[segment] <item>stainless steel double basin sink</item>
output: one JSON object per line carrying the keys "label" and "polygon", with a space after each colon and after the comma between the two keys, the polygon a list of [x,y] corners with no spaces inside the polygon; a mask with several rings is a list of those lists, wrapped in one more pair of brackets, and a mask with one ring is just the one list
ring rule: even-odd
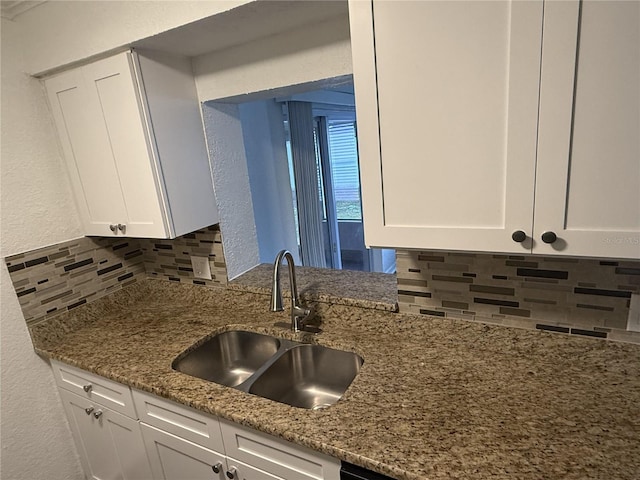
{"label": "stainless steel double basin sink", "polygon": [[296,407],[311,409],[322,409],[334,404],[338,401],[356,377],[363,362],[362,358],[355,353],[333,349],[319,345],[306,344],[246,331],[234,330],[221,333],[209,339],[194,349],[188,350],[176,358],[172,365],[173,369],[183,373]]}

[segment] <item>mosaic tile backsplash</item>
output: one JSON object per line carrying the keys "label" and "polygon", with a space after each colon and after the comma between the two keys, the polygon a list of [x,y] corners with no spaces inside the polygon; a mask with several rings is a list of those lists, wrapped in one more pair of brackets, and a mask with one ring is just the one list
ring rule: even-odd
{"label": "mosaic tile backsplash", "polygon": [[[4,258],[28,327],[56,315],[97,299],[147,276],[173,281],[186,282],[203,285],[225,285],[227,281],[226,269],[219,226],[215,225],[171,240],[85,237]],[[194,277],[190,259],[191,255],[208,257],[213,280],[201,280]]]}
{"label": "mosaic tile backsplash", "polygon": [[640,292],[640,262],[595,260],[591,259],[480,254],[434,251],[414,251],[398,250],[396,254],[399,304],[401,312],[460,318],[520,327],[541,329],[565,333],[624,340],[640,341],[640,333],[626,331],[631,294]]}
{"label": "mosaic tile backsplash", "polygon": [[[401,312],[457,318],[483,322],[640,343],[640,332],[626,331],[631,295],[640,292],[640,262],[550,257],[498,255],[434,251],[411,251],[397,250],[398,299]],[[85,237],[9,257],[5,260],[27,324],[33,326],[60,313],[90,302],[147,276],[171,281],[210,286],[224,286],[228,282],[220,229],[214,225],[171,240]],[[194,278],[190,256],[208,257],[212,280]]]}
{"label": "mosaic tile backsplash", "polygon": [[[188,282],[201,285],[217,286],[226,285],[227,281],[226,263],[224,258],[221,233],[218,226],[214,225],[171,240],[145,239],[141,241],[141,247],[144,253],[144,260],[146,272],[150,277],[161,278],[172,281]],[[208,257],[212,280],[204,279],[196,279],[193,275],[191,256]]]}
{"label": "mosaic tile backsplash", "polygon": [[140,276],[145,277],[143,254],[137,239],[84,237],[5,258],[5,260],[26,321],[30,326],[50,317],[92,301],[136,281]]}

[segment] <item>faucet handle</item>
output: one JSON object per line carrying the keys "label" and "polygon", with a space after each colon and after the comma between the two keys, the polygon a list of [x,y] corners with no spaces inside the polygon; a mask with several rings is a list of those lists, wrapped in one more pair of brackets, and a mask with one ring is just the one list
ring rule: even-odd
{"label": "faucet handle", "polygon": [[316,317],[316,309],[314,305],[310,306],[298,306],[294,307],[295,313],[295,318],[294,322],[292,326],[294,331],[302,331],[316,334],[321,332],[322,330],[316,326],[312,325],[308,323]]}

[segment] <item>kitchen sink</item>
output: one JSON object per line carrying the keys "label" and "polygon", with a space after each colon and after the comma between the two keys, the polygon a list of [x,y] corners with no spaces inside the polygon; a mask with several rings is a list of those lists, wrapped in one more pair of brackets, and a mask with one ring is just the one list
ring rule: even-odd
{"label": "kitchen sink", "polygon": [[257,371],[263,364],[277,352],[280,346],[280,341],[274,337],[245,331],[228,331],[215,336],[185,355],[177,358],[173,363],[172,367],[176,370],[186,374],[227,386],[234,387],[241,384]]}
{"label": "kitchen sink", "polygon": [[336,350],[317,345],[299,345],[291,348],[284,353],[256,379],[249,391],[250,393],[279,402],[302,408],[315,409],[325,408],[337,402],[355,378],[363,362],[361,357],[350,352]]}
{"label": "kitchen sink", "polygon": [[334,404],[341,398],[358,373],[364,360],[357,354],[317,345],[311,345],[247,331],[227,331],[214,336],[197,347],[178,356],[172,365],[173,369],[183,373],[296,407],[311,409],[322,409]]}

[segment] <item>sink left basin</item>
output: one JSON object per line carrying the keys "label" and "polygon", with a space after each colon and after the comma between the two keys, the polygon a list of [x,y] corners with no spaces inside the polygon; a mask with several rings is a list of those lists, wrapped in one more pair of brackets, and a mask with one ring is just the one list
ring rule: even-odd
{"label": "sink left basin", "polygon": [[266,335],[243,331],[228,331],[216,335],[185,355],[181,355],[172,364],[173,369],[189,375],[231,387],[239,385],[252,375],[279,350],[280,340]]}

